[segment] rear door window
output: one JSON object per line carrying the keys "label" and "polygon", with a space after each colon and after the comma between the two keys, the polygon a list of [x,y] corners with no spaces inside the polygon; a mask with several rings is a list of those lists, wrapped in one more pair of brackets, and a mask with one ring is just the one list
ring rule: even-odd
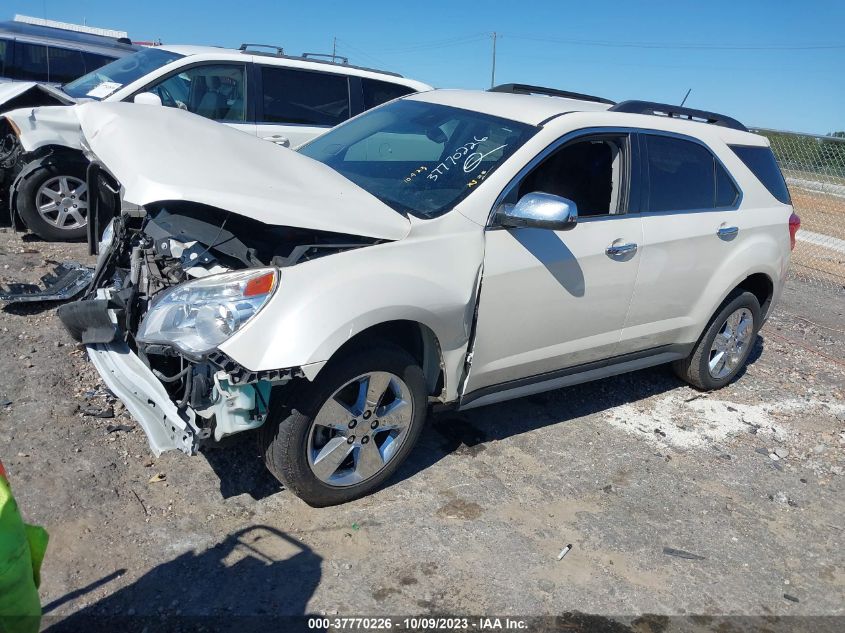
{"label": "rear door window", "polygon": [[739,201],[740,193],[732,179],[723,166],[709,149],[699,143],[670,136],[646,134],[644,138],[647,151],[647,167],[648,199],[645,210],[655,212],[674,212],[733,208]]}
{"label": "rear door window", "polygon": [[73,80],[85,74],[85,66],[82,54],[79,50],[75,50],[51,46],[48,48],[48,73],[50,82],[59,83],[65,83]]}
{"label": "rear door window", "polygon": [[717,161],[715,165],[716,169],[716,207],[721,208],[732,207],[736,205],[739,199],[739,193],[733,181],[723,166]]}
{"label": "rear door window", "polygon": [[415,92],[409,87],[388,82],[365,78],[361,79],[363,95],[363,108],[367,110],[397,98]]}
{"label": "rear door window", "polygon": [[15,54],[17,71],[15,77],[19,79],[45,82],[49,81],[47,59],[47,47],[43,45],[39,45],[16,41],[15,44]]}
{"label": "rear door window", "polygon": [[261,71],[263,90],[263,123],[291,124],[332,127],[348,119],[350,110],[348,78],[343,75],[298,70],[278,67],[262,66]]}
{"label": "rear door window", "polygon": [[730,147],[766,188],[778,201],[784,204],[791,204],[791,198],[785,181],[772,150],[768,147],[746,146],[735,146]]}

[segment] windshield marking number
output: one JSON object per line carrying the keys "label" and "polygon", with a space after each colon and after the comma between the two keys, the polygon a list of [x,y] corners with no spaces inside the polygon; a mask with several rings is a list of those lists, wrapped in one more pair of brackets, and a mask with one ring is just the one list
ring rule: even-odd
{"label": "windshield marking number", "polygon": [[420,166],[420,167],[412,171],[410,175],[404,179],[404,183],[410,183],[416,176],[424,171],[428,171],[428,168],[425,166]]}
{"label": "windshield marking number", "polygon": [[467,188],[471,188],[481,183],[485,179],[488,174],[488,170],[482,170],[477,176],[467,183]]}

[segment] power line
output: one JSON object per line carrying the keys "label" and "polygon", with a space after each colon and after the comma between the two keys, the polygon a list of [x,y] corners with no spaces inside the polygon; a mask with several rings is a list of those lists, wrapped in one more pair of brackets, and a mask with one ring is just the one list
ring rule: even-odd
{"label": "power line", "polygon": [[379,53],[393,54],[393,53],[416,52],[457,46],[485,39],[490,34],[484,33],[478,33],[464,36],[439,40],[435,40],[410,44],[408,46],[377,49]]}
{"label": "power line", "polygon": [[351,50],[360,56],[370,60],[368,63],[374,64],[379,67],[386,69],[390,67],[391,65],[360,49],[354,46],[345,40],[336,37],[336,43]]}
{"label": "power line", "polygon": [[711,50],[738,51],[742,50],[757,51],[776,51],[815,50],[845,49],[845,44],[782,45],[721,45],[678,43],[634,42],[625,42],[594,40],[580,40],[518,35],[508,35],[515,39],[540,42],[614,48],[628,48],[668,50]]}

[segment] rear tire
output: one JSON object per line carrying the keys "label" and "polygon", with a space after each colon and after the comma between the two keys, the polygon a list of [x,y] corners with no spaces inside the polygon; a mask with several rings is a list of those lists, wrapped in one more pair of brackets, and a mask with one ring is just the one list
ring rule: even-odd
{"label": "rear tire", "polygon": [[423,427],[427,413],[427,393],[424,375],[416,360],[401,347],[385,342],[348,353],[327,365],[313,382],[302,382],[287,388],[285,396],[274,398],[265,424],[259,428],[259,443],[267,467],[280,482],[311,506],[320,507],[341,504],[371,493],[391,477],[413,448]]}
{"label": "rear tire", "polygon": [[86,178],[86,164],[67,160],[62,160],[37,167],[19,183],[16,194],[17,211],[21,219],[29,230],[47,241],[75,241],[87,237],[88,192],[85,186]]}
{"label": "rear tire", "polygon": [[756,297],[752,293],[739,289],[731,293],[711,320],[689,357],[673,363],[673,368],[678,377],[700,390],[708,391],[721,388],[730,383],[744,366],[753,347],[762,322],[760,305]]}

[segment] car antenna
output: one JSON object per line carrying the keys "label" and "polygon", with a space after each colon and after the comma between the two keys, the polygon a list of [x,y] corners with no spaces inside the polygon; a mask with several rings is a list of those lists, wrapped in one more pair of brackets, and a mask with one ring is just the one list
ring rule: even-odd
{"label": "car antenna", "polygon": [[681,100],[680,106],[683,107],[687,99],[691,92],[692,88],[689,88],[685,96],[682,101]]}

